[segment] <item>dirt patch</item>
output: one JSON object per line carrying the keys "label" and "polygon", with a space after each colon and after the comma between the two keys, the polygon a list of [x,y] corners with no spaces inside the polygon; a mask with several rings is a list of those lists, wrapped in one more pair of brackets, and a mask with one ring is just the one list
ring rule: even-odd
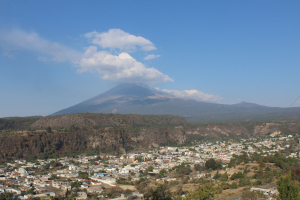
{"label": "dirt patch", "polygon": [[184,184],[182,190],[185,191],[189,191],[193,190],[197,188],[197,184]]}
{"label": "dirt patch", "polygon": [[135,186],[131,185],[118,185],[118,187],[122,188],[124,190],[128,189],[132,191],[136,191],[136,190]]}
{"label": "dirt patch", "polygon": [[218,200],[224,200],[234,196],[239,195],[243,193],[244,193],[245,190],[249,189],[249,187],[239,187],[241,188],[233,189],[223,190],[223,192],[221,194],[217,195],[215,199]]}
{"label": "dirt patch", "polygon": [[53,192],[58,195],[63,195],[61,196],[65,195],[65,191],[58,188],[52,187],[45,187],[45,191],[46,190],[49,192]]}

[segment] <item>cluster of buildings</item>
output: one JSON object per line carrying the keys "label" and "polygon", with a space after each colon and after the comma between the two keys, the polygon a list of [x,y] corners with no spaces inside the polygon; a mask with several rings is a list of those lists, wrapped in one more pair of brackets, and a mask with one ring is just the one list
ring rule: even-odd
{"label": "cluster of buildings", "polygon": [[[24,160],[16,160],[12,163],[7,163],[6,166],[0,169],[0,193],[10,192],[22,199],[27,199],[31,197],[47,197],[59,195],[63,195],[68,191],[74,190],[74,182],[78,183],[81,191],[75,199],[86,199],[88,194],[99,194],[99,197],[104,196],[106,187],[116,187],[118,179],[122,178],[136,181],[140,179],[143,172],[151,167],[153,168],[152,173],[157,174],[163,169],[168,170],[183,163],[190,163],[191,168],[196,164],[204,164],[208,159],[212,158],[222,161],[225,167],[234,154],[240,156],[242,152],[251,153],[273,153],[289,147],[283,145],[283,141],[291,140],[293,136],[285,137],[270,137],[263,140],[255,138],[243,139],[238,142],[230,141],[222,141],[198,143],[193,146],[185,147],[160,147],[160,149],[134,154],[128,154],[120,156],[79,156],[76,158],[65,157],[57,159],[37,160],[35,164]],[[35,173],[52,162],[56,162],[61,163],[59,169],[50,165],[48,172],[43,174]],[[177,178],[166,176],[155,181],[173,181]],[[193,178],[199,178],[204,175],[200,173]],[[81,176],[82,173],[88,175],[88,179]],[[289,157],[296,157],[300,155],[295,153]],[[32,189],[36,194],[28,194]],[[136,193],[137,196],[141,194]]]}

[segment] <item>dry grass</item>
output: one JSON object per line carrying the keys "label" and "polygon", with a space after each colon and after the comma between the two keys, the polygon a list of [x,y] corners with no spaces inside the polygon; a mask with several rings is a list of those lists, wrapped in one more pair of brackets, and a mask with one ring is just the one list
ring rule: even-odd
{"label": "dry grass", "polygon": [[249,187],[240,187],[236,189],[232,189],[224,190],[221,194],[217,195],[215,199],[218,200],[224,200],[234,196],[240,195],[240,194],[244,193],[245,190],[249,189]]}
{"label": "dry grass", "polygon": [[45,187],[45,191],[46,190],[49,192],[54,192],[56,194],[61,195],[65,195],[65,191],[58,188],[52,187]]}
{"label": "dry grass", "polygon": [[[246,174],[247,177],[252,177],[257,171],[258,170],[254,170],[253,167],[257,167],[259,170],[259,164],[256,162],[249,162],[251,163],[237,165],[235,168],[231,168],[226,170],[219,170],[219,173],[222,174],[226,172],[229,176],[229,180],[226,182],[230,184],[239,182],[236,180],[230,180],[230,176],[235,173],[242,172],[246,166],[248,166],[247,169],[251,171]],[[245,186],[247,187],[240,187],[236,189],[231,189],[223,190],[221,194],[217,195],[216,200],[220,200],[227,199],[234,196],[242,194],[244,191],[250,188],[250,186]],[[189,191],[196,188],[197,184],[186,184],[184,185],[183,186],[183,190],[187,190]],[[280,170],[280,168],[276,167],[274,163],[266,163],[264,169],[269,166],[271,170]],[[217,172],[217,170],[214,171],[209,173],[213,176],[210,177],[213,177]],[[256,186],[257,187],[262,187],[272,184],[270,183],[266,184],[268,185],[264,185]],[[254,179],[250,181],[255,183],[256,179]]]}
{"label": "dry grass", "polygon": [[193,190],[197,188],[197,184],[184,184],[182,188],[183,191],[187,191],[188,189],[188,191]]}
{"label": "dry grass", "polygon": [[[247,169],[251,171],[247,173],[247,176],[253,176],[255,174],[256,170],[253,169],[253,167],[257,167],[259,170],[259,164],[256,162],[250,162],[246,164],[241,164],[236,166],[236,167],[229,168],[226,170],[219,170],[219,173],[222,174],[226,172],[229,176],[229,178],[232,174],[240,172],[243,172],[244,169],[247,165],[248,167]],[[280,168],[276,167],[274,163],[266,163],[265,167],[269,166],[271,170],[280,170]],[[217,169],[216,171],[211,172],[212,177],[217,173]],[[241,168],[243,169],[240,169]]]}
{"label": "dry grass", "polygon": [[118,187],[122,188],[124,190],[128,189],[132,191],[136,191],[136,190],[135,186],[131,185],[118,185]]}

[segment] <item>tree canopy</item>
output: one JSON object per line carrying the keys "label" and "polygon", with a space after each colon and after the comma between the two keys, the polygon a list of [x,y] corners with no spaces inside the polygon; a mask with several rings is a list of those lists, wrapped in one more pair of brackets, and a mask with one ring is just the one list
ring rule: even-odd
{"label": "tree canopy", "polygon": [[197,189],[189,193],[187,197],[187,200],[210,200],[214,199],[215,193],[216,195],[216,190],[213,186],[212,183],[206,183],[204,184],[200,183],[197,188]]}
{"label": "tree canopy", "polygon": [[291,180],[291,175],[290,173],[286,175],[284,176],[286,177],[280,177],[277,182],[277,189],[279,192],[279,196],[278,196],[280,200],[300,200],[300,188],[295,182]]}
{"label": "tree canopy", "polygon": [[221,167],[220,163],[218,163],[214,160],[216,159],[210,158],[212,159],[207,160],[205,164],[205,168],[207,169],[211,169],[210,168],[214,170],[215,170],[219,168],[221,168]]}
{"label": "tree canopy", "polygon": [[162,185],[160,184],[156,189],[152,189],[152,187],[145,195],[144,193],[144,198],[147,200],[172,200],[171,195],[168,191],[167,193],[167,189],[166,185]]}

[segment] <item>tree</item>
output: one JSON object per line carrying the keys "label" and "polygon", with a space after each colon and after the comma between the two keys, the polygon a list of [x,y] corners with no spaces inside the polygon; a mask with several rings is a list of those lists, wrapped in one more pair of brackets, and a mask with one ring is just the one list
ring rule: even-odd
{"label": "tree", "polygon": [[233,180],[243,178],[246,176],[241,172],[238,172],[237,174],[235,171],[235,173],[231,175],[230,179]]}
{"label": "tree", "polygon": [[238,185],[236,183],[232,183],[230,187],[233,189],[239,188],[238,187]]}
{"label": "tree", "polygon": [[125,149],[126,153],[128,153],[130,151],[134,150],[134,147],[130,146],[131,145],[126,145],[124,149]]}
{"label": "tree", "polygon": [[88,179],[88,174],[89,173],[80,171],[78,172],[79,178],[85,179]]}
{"label": "tree", "polygon": [[125,197],[130,197],[128,196],[132,195],[132,191],[128,189],[127,188],[124,192]]}
{"label": "tree", "polygon": [[149,166],[147,169],[148,172],[153,172],[153,168],[154,170],[153,166]]}
{"label": "tree", "polygon": [[265,164],[263,160],[262,160],[260,161],[259,162],[259,167],[262,168],[266,165]]}
{"label": "tree", "polygon": [[221,176],[218,170],[217,173],[214,175],[213,179],[219,179]]}
{"label": "tree", "polygon": [[30,189],[27,191],[27,194],[33,194],[33,195],[37,193],[34,192],[34,188]]}
{"label": "tree", "polygon": [[219,168],[219,166],[215,160],[216,159],[210,158],[212,159],[207,160],[205,164],[205,168],[207,169],[211,169],[210,168],[214,170],[217,170],[215,169]]}
{"label": "tree", "polygon": [[179,168],[177,171],[178,174],[184,175],[188,175],[193,171],[189,168],[191,167],[181,167],[183,168]]}
{"label": "tree", "polygon": [[13,197],[13,193],[1,193],[0,196],[0,200],[5,200],[10,198]]}
{"label": "tree", "polygon": [[145,200],[172,200],[171,195],[168,191],[167,193],[167,189],[166,185],[161,185],[161,184],[155,189],[151,188],[148,192],[144,194],[144,196]]}
{"label": "tree", "polygon": [[200,164],[196,164],[195,163],[194,168],[196,171],[201,171],[201,167],[202,168]]}
{"label": "tree", "polygon": [[300,188],[295,182],[291,180],[291,175],[290,173],[286,175],[284,176],[286,177],[280,177],[277,182],[277,189],[279,192],[279,196],[278,196],[280,200],[300,200]]}
{"label": "tree", "polygon": [[57,179],[57,175],[53,174],[52,174],[50,178],[50,180],[53,180]]}
{"label": "tree", "polygon": [[228,168],[230,168],[236,166],[236,159],[235,158],[231,158],[230,163],[229,161]]}
{"label": "tree", "polygon": [[216,193],[216,190],[211,183],[206,183],[204,184],[200,183],[197,188],[197,189],[193,191],[188,194],[186,199],[189,200],[213,200]]}
{"label": "tree", "polygon": [[221,175],[220,180],[221,181],[227,181],[228,179],[228,175],[226,171],[225,173]]}
{"label": "tree", "polygon": [[53,132],[52,131],[50,126],[46,128],[46,132],[49,133]]}
{"label": "tree", "polygon": [[163,169],[159,171],[159,174],[162,176],[166,173],[168,172],[164,169]]}

